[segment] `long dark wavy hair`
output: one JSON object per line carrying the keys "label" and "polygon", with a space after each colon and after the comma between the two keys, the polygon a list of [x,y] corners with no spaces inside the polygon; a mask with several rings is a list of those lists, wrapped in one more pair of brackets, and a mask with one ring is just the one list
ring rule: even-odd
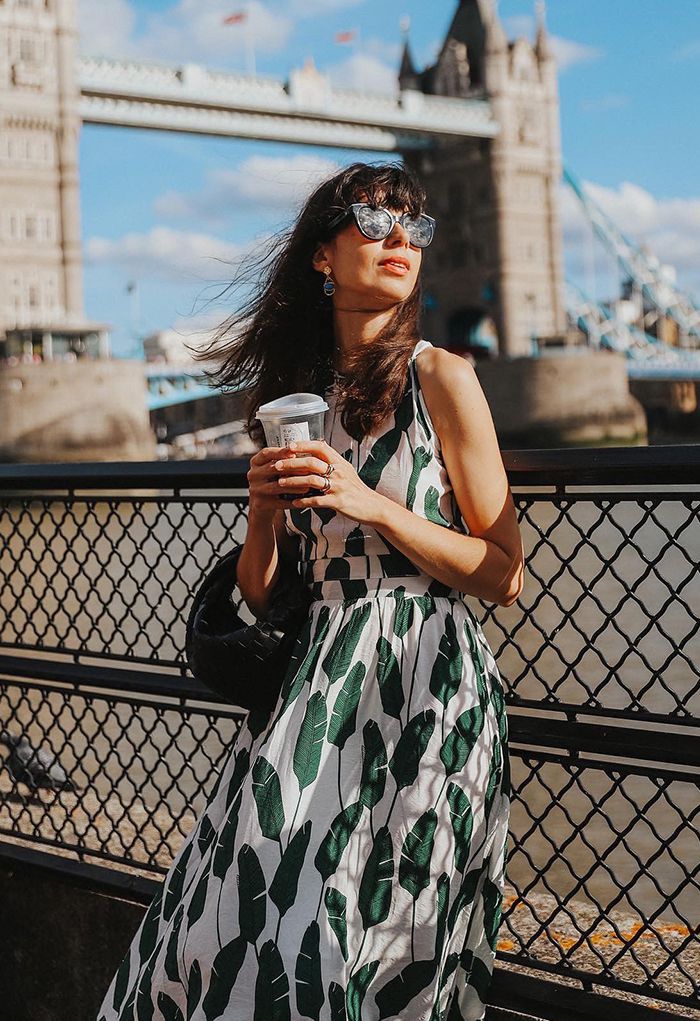
{"label": "long dark wavy hair", "polygon": [[[318,186],[306,201],[292,226],[274,235],[264,247],[243,259],[230,286],[249,288],[243,304],[216,329],[208,344],[191,352],[196,361],[206,361],[215,366],[201,370],[212,386],[223,390],[245,388],[246,432],[256,445],[264,446],[264,434],[256,413],[260,405],[292,392],[314,392],[323,395],[333,381],[333,302],[323,291],[323,277],[311,264],[318,245],[335,234],[326,225],[352,202],[360,201],[409,211],[414,217],[425,210],[426,192],[414,173],[400,162],[373,164],[355,162]],[[420,335],[421,289],[420,272],[412,293],[397,305],[393,316],[370,345],[361,345],[344,368],[346,378],[338,382],[337,404],[344,430],[356,440],[372,432],[397,406],[406,388],[409,357]],[[344,219],[336,230],[348,224]]]}

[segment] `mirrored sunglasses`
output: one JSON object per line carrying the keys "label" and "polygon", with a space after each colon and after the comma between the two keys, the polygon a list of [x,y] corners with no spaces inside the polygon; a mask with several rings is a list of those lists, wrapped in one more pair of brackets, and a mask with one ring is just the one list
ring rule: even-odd
{"label": "mirrored sunglasses", "polygon": [[408,211],[398,216],[386,208],[374,207],[367,203],[353,203],[334,218],[328,225],[329,230],[337,226],[345,217],[352,215],[358,228],[365,237],[372,240],[380,240],[389,236],[398,221],[408,234],[412,244],[423,249],[433,241],[436,220],[426,214],[420,214],[414,218]]}

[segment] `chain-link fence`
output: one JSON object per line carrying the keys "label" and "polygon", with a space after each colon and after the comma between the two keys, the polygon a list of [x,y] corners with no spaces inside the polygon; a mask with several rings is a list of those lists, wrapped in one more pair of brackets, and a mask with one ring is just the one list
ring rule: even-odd
{"label": "chain-link fence", "polygon": [[[497,660],[507,693],[512,795],[507,878],[497,953],[502,961],[554,977],[654,997],[700,1018],[700,751],[699,747],[700,463],[697,447],[504,453],[526,552],[526,582],[521,598],[509,608],[471,601]],[[216,702],[187,675],[183,654],[185,619],[195,586],[219,555],[246,535],[246,462],[211,461],[144,465],[6,466],[0,468],[0,723],[4,731],[4,767],[0,771],[0,834],[4,842],[44,846],[59,856],[163,875],[206,802],[245,718],[232,707]]]}

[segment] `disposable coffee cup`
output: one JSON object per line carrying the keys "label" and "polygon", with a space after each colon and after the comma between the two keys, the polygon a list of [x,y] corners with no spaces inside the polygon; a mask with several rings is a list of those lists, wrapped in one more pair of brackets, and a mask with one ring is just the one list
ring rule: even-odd
{"label": "disposable coffee cup", "polygon": [[[285,446],[292,441],[315,440],[324,439],[325,412],[330,407],[321,396],[311,393],[293,393],[261,405],[257,411],[257,417],[263,426],[267,446]],[[283,494],[283,499],[292,500],[298,496],[317,495],[318,490],[314,489],[305,493]]]}

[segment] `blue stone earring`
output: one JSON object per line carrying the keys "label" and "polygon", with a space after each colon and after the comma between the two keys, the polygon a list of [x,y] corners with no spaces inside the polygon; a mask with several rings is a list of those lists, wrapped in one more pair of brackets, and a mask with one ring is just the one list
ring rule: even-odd
{"label": "blue stone earring", "polygon": [[332,271],[329,267],[325,267],[323,271],[326,275],[326,278],[323,284],[323,288],[324,294],[328,296],[332,296],[335,292],[335,282],[329,277]]}

